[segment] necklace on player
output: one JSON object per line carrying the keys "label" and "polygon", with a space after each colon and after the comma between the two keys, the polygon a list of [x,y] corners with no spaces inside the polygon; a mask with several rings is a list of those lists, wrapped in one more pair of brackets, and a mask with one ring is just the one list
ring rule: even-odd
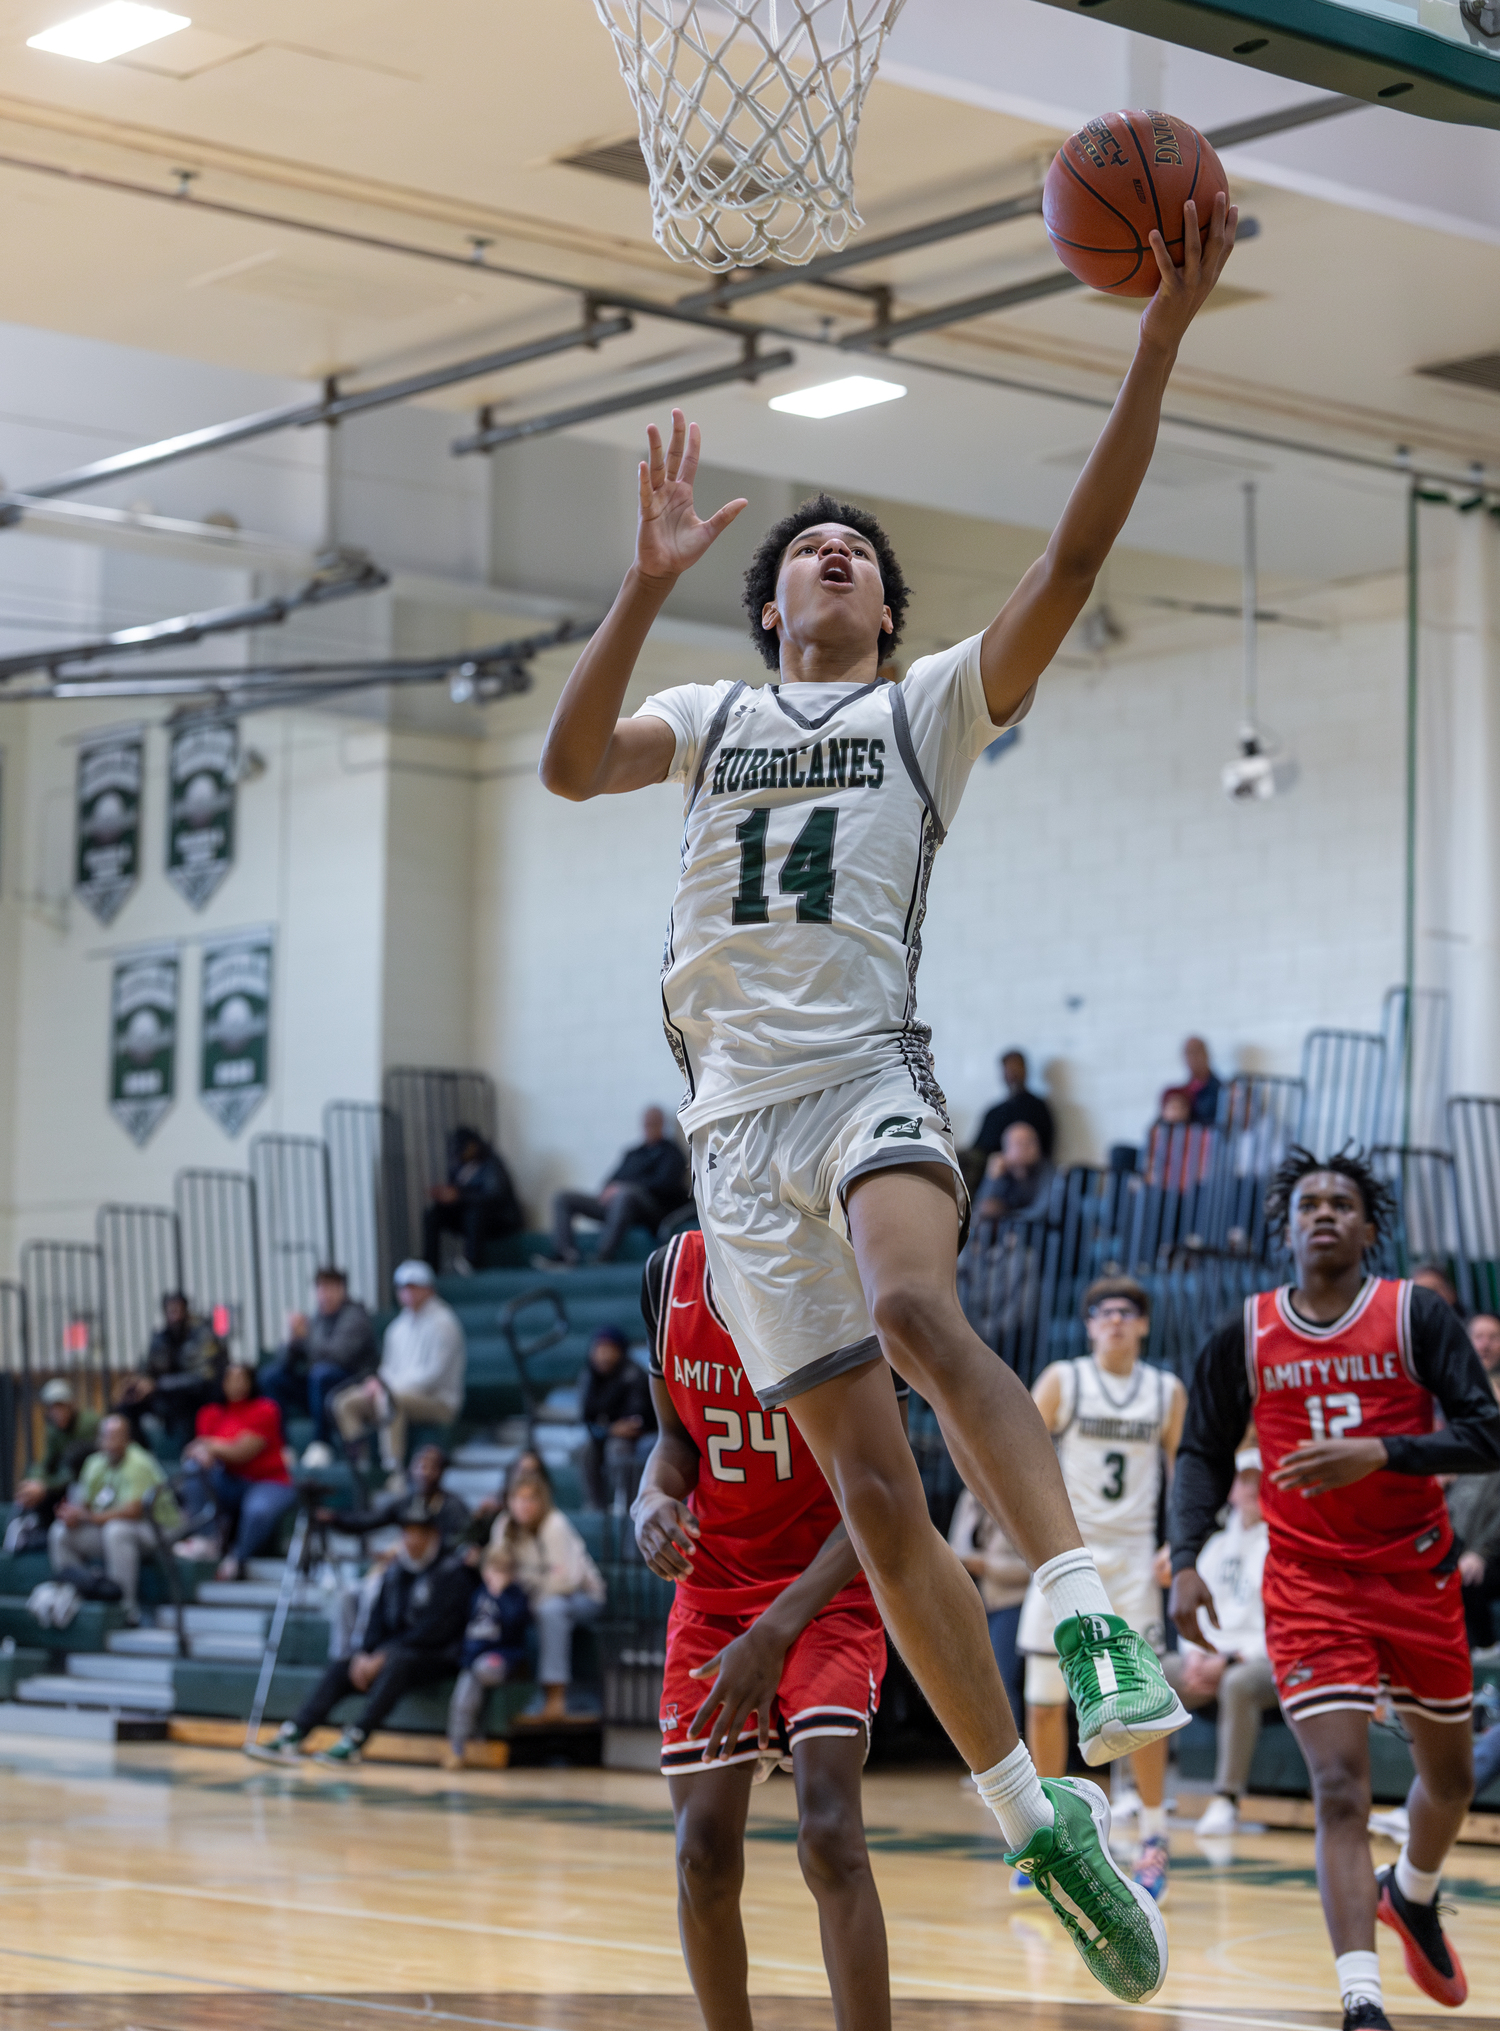
{"label": "necklace on player", "polygon": [[1090,1355],[1090,1362],[1093,1367],[1102,1393],[1112,1408],[1118,1411],[1129,1407],[1140,1386],[1141,1364],[1138,1360],[1131,1370],[1125,1395],[1120,1398],[1114,1397],[1105,1378],[1105,1372],[1096,1358]]}

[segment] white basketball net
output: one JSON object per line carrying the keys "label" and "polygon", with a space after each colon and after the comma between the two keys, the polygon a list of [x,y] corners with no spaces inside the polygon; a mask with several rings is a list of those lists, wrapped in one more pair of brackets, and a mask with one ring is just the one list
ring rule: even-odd
{"label": "white basketball net", "polygon": [[837,249],[862,222],[853,202],[853,157],[859,119],[887,35],[905,0],[594,0],[610,33],[637,113],[653,208],[654,237],[670,255],[718,272],[775,258],[801,264],[822,248]]}

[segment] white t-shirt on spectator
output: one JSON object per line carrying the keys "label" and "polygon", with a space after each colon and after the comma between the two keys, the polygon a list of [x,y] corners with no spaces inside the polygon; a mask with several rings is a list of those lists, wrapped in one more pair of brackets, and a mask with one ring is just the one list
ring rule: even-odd
{"label": "white t-shirt on spectator", "polygon": [[1262,1575],[1268,1547],[1268,1528],[1264,1520],[1247,1529],[1237,1512],[1232,1512],[1226,1526],[1210,1538],[1198,1556],[1197,1570],[1210,1589],[1220,1626],[1217,1630],[1200,1614],[1199,1625],[1215,1649],[1247,1659],[1266,1656],[1262,1594]]}

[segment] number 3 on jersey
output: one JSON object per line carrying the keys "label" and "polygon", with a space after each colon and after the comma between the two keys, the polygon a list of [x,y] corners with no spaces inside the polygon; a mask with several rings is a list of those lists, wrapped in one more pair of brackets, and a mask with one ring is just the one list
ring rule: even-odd
{"label": "number 3 on jersey", "polygon": [[[818,807],[812,811],[783,862],[779,883],[781,892],[798,895],[797,922],[830,924],[836,877],[832,862],[838,811],[832,807]],[[770,812],[768,808],[753,809],[735,830],[740,849],[740,881],[731,912],[734,925],[761,924],[769,922],[769,904],[765,889],[765,851]]]}
{"label": "number 3 on jersey", "polygon": [[1362,1423],[1362,1407],[1357,1393],[1333,1393],[1326,1397],[1310,1396],[1305,1402],[1312,1439],[1316,1441],[1340,1438]]}
{"label": "number 3 on jersey", "polygon": [[[745,1421],[739,1412],[730,1408],[709,1407],[702,1412],[706,1424],[723,1426],[723,1432],[708,1438],[707,1446],[711,1472],[716,1480],[727,1483],[743,1483],[746,1478],[745,1467],[725,1464],[727,1457],[743,1451],[746,1437]],[[755,1411],[748,1413],[748,1437],[751,1452],[775,1455],[777,1481],[792,1479],[793,1470],[786,1412],[777,1410],[770,1413],[768,1433],[763,1413]]]}

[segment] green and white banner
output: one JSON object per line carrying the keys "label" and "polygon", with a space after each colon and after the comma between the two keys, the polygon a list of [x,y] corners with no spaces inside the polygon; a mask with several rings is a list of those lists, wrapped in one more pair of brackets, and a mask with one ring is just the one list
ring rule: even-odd
{"label": "green and white banner", "polygon": [[169,822],[167,864],[167,879],[194,908],[201,908],[215,892],[232,866],[234,854],[236,783],[239,761],[238,727],[233,721],[205,720],[180,725],[172,734],[169,765]]}
{"label": "green and white banner", "polygon": [[255,931],[205,942],[202,957],[200,1097],[204,1106],[229,1136],[234,1137],[265,1098],[268,1086],[272,943],[270,931]]}
{"label": "green and white banner", "polygon": [[140,864],[140,818],[145,738],[140,727],[128,727],[91,737],[79,747],[76,784],[76,841],[75,886],[80,899],[102,924],[111,923],[137,883]]}
{"label": "green and white banner", "polygon": [[111,995],[111,1052],[109,1108],[112,1115],[139,1147],[147,1142],[175,1101],[180,962],[177,946],[157,946],[120,955],[114,962]]}

